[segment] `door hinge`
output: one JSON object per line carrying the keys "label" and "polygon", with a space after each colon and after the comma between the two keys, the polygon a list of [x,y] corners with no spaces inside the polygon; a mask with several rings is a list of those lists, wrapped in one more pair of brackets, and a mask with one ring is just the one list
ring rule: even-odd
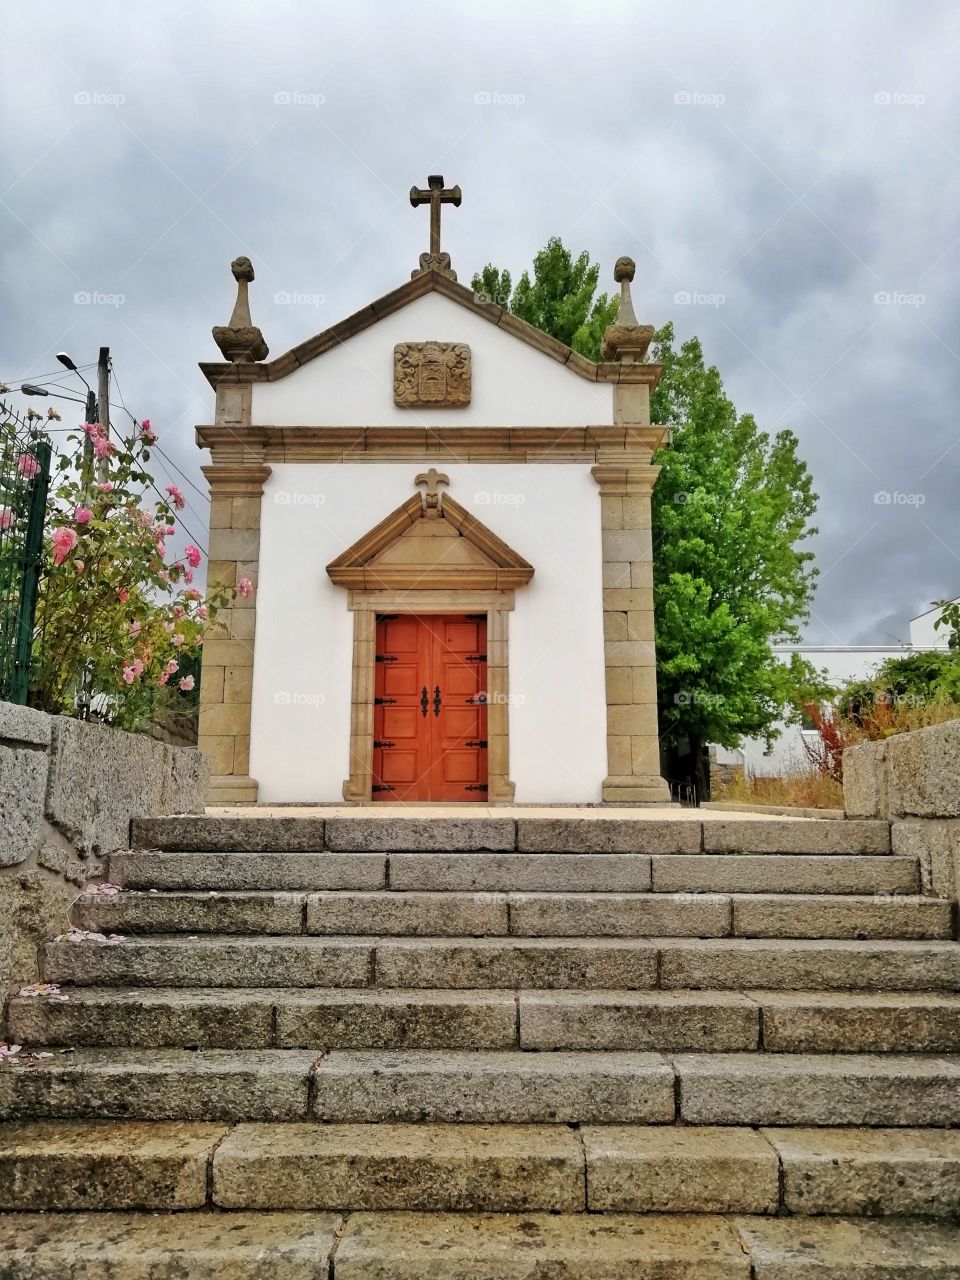
{"label": "door hinge", "polygon": [[381,784],[373,784],[372,789],[373,793],[382,792],[391,792],[395,790],[395,787],[391,785]]}
{"label": "door hinge", "polygon": [[381,697],[374,697],[374,705],[394,705],[397,699]]}
{"label": "door hinge", "polygon": [[488,747],[488,740],[468,740],[465,745],[468,747],[472,747],[484,749]]}
{"label": "door hinge", "polygon": [[374,749],[382,749],[395,747],[395,743],[391,741],[387,741],[374,739],[373,744]]}
{"label": "door hinge", "polygon": [[464,660],[470,662],[487,662],[487,656],[484,652],[483,654],[477,654],[467,655]]}
{"label": "door hinge", "polygon": [[376,655],[375,660],[378,663],[392,663],[398,660],[397,656],[381,655]]}
{"label": "door hinge", "polygon": [[489,788],[487,784],[474,784],[465,786],[465,790],[470,791],[487,792]]}

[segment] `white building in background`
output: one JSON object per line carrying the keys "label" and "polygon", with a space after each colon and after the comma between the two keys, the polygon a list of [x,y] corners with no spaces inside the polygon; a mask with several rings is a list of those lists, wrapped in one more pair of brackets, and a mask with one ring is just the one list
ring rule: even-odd
{"label": "white building in background", "polygon": [[[851,680],[869,678],[886,659],[906,657],[913,653],[948,649],[948,634],[944,629],[936,630],[933,625],[942,610],[933,608],[909,621],[909,642],[895,647],[873,646],[836,647],[803,645],[777,647],[774,651],[786,661],[792,653],[797,653],[818,669],[826,671],[829,680],[839,685]],[[721,765],[741,765],[746,773],[761,776],[780,775],[809,761],[803,740],[814,742],[818,736],[815,730],[783,724],[771,750],[767,751],[764,739],[745,739],[737,749],[716,748],[716,764]]]}

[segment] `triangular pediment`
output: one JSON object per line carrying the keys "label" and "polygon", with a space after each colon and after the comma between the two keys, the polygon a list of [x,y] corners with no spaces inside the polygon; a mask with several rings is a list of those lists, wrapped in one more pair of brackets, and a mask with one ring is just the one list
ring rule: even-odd
{"label": "triangular pediment", "polygon": [[484,524],[449,496],[425,498],[418,494],[406,501],[326,567],[333,584],[355,590],[447,589],[506,590],[525,585],[534,575],[534,568]]}

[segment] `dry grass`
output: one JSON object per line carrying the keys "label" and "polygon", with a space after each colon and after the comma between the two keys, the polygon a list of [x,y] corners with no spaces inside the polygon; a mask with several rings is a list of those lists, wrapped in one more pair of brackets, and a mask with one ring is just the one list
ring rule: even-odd
{"label": "dry grass", "polygon": [[795,770],[781,776],[759,776],[751,774],[735,777],[730,783],[714,785],[712,799],[747,804],[818,808],[843,808],[842,786],[832,777],[819,771],[812,766],[808,769],[798,766]]}

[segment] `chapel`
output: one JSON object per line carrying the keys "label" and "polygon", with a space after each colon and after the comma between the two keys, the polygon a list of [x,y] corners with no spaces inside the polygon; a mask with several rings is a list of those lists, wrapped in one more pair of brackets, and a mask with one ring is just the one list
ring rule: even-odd
{"label": "chapel", "polygon": [[659,471],[651,459],[669,432],[650,423],[650,397],[661,369],[645,359],[654,329],[637,321],[631,297],[634,263],[621,257],[613,270],[621,291],[619,317],[604,335],[602,362],[596,364],[461,284],[441,243],[441,209],[461,202],[461,191],[436,175],[410,193],[411,204],[429,207],[430,243],[408,281],[273,360],[250,312],[251,262],[241,257],[232,262],[238,297],[229,323],[212,331],[224,359],[199,365],[215,394],[213,422],[197,426],[197,443],[210,454],[209,580],[245,588],[211,626],[204,647],[198,745],[213,761],[210,804],[663,804],[670,796],[660,773],[652,575],[651,490]]}

